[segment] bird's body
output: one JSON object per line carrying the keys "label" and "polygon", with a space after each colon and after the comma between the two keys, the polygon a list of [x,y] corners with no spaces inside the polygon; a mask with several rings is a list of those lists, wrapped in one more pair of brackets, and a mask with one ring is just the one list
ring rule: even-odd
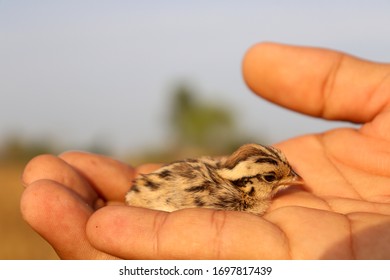
{"label": "bird's body", "polygon": [[138,176],[134,181],[132,187],[126,196],[126,204],[171,212],[179,209],[199,207],[225,210],[244,211],[262,215],[266,210],[276,192],[290,185],[300,183],[300,178],[293,170],[282,153],[273,147],[267,147],[255,144],[248,144],[241,147],[229,157],[219,158],[201,157],[201,158],[178,161],[165,166],[152,173]]}

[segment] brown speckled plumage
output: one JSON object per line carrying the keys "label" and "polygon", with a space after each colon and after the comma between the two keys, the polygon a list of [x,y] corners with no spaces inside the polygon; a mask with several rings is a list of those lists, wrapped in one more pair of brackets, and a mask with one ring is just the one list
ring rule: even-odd
{"label": "brown speckled plumage", "polygon": [[302,180],[291,167],[283,153],[275,148],[254,144],[247,144],[242,146],[229,157],[219,158],[204,157],[174,162],[163,167],[152,173],[138,176],[126,196],[126,203],[130,205],[171,212],[180,209],[198,207],[226,210],[244,211],[262,215],[267,209],[273,196],[280,190],[294,184],[301,184]]}

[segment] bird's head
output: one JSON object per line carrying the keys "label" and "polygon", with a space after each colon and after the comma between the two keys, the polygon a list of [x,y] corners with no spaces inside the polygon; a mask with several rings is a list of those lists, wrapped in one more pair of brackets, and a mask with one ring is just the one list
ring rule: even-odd
{"label": "bird's head", "polygon": [[302,184],[303,180],[292,168],[288,162],[284,154],[276,148],[269,146],[268,147],[256,144],[247,144],[242,146],[229,157],[227,158],[222,167],[218,172],[222,178],[231,182],[236,187],[248,195],[260,198],[267,199],[271,198],[279,191],[291,185]]}

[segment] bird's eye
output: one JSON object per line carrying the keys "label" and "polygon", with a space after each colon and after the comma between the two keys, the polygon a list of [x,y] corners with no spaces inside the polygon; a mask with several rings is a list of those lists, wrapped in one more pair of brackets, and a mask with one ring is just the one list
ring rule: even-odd
{"label": "bird's eye", "polygon": [[277,181],[277,179],[276,175],[272,174],[266,174],[265,176],[264,174],[262,178],[265,179],[263,180],[269,183],[271,183],[275,181],[276,179]]}

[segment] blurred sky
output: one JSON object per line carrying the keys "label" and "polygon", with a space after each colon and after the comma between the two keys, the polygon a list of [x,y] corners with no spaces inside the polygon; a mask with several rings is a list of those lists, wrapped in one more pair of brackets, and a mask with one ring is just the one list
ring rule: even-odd
{"label": "blurred sky", "polygon": [[252,95],[243,82],[241,74],[241,60],[246,50],[256,42],[268,41],[333,48],[372,60],[390,62],[390,0],[322,1],[297,0],[251,1],[180,1],[176,0],[156,1],[147,0],[139,1],[95,0],[39,1],[0,0],[0,144],[10,133],[38,141],[47,138],[67,148],[80,149],[92,143],[110,143],[117,153],[134,151],[151,146],[163,146],[169,138],[165,121],[169,108],[170,92],[181,82],[188,82],[207,99],[229,105],[238,117],[241,129],[253,135],[265,135],[269,144],[304,133],[320,131],[343,124],[326,122],[302,116],[277,107]]}

